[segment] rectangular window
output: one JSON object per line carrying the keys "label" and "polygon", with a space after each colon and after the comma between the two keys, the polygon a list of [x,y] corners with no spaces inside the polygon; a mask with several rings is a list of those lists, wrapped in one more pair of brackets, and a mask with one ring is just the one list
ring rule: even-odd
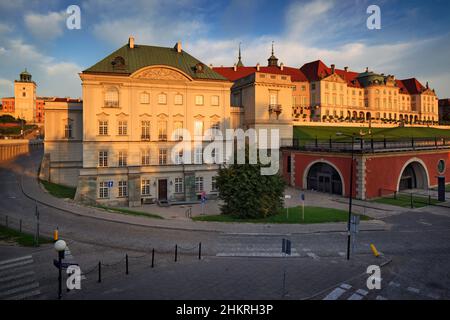
{"label": "rectangular window", "polygon": [[277,93],[270,93],[270,105],[277,105],[278,103],[278,97]]}
{"label": "rectangular window", "polygon": [[141,93],[140,98],[140,103],[143,104],[149,104],[150,102],[150,96],[149,94],[144,92],[145,93]]}
{"label": "rectangular window", "polygon": [[123,180],[122,180],[118,182],[118,197],[126,197],[127,195],[127,181]]}
{"label": "rectangular window", "polygon": [[203,162],[203,148],[201,147],[197,147],[195,148],[195,152],[194,163],[197,164],[202,164]]}
{"label": "rectangular window", "polygon": [[158,140],[161,141],[166,141],[167,139],[167,121],[159,121],[158,124]]}
{"label": "rectangular window", "polygon": [[212,191],[216,191],[218,190],[217,187],[217,183],[215,175],[214,177],[212,177],[211,189]]}
{"label": "rectangular window", "polygon": [[167,163],[167,149],[159,149],[159,164],[162,165],[166,165]]}
{"label": "rectangular window", "polygon": [[203,135],[203,122],[201,121],[195,121],[194,124],[194,138],[197,137],[202,137]]}
{"label": "rectangular window", "polygon": [[203,177],[195,177],[195,191],[198,192],[202,192],[203,190]]}
{"label": "rectangular window", "polygon": [[183,95],[179,94],[176,94],[174,97],[174,104],[177,105],[182,105],[183,103]]}
{"label": "rectangular window", "polygon": [[125,120],[119,120],[118,123],[118,135],[127,135],[127,121]]}
{"label": "rectangular window", "polygon": [[99,167],[107,167],[108,165],[108,151],[99,151],[98,164]]}
{"label": "rectangular window", "polygon": [[199,95],[195,96],[195,104],[198,105],[203,105],[204,103],[204,99],[203,95]]}
{"label": "rectangular window", "polygon": [[214,95],[212,96],[211,97],[211,106],[219,106],[219,96]]}
{"label": "rectangular window", "polygon": [[71,124],[67,124],[65,125],[64,136],[67,140],[68,139],[72,138],[72,126]]}
{"label": "rectangular window", "polygon": [[174,139],[177,141],[183,140],[183,122],[179,121],[175,121],[177,122],[174,122]]}
{"label": "rectangular window", "polygon": [[148,150],[142,150],[141,153],[141,165],[148,166],[146,165],[150,165],[150,150],[146,149]]}
{"label": "rectangular window", "polygon": [[179,164],[177,165],[183,164],[183,150],[178,151],[175,155],[175,164]]}
{"label": "rectangular window", "polygon": [[145,179],[141,180],[141,195],[150,195],[150,180],[148,179]]}
{"label": "rectangular window", "polygon": [[162,93],[158,95],[158,104],[167,104],[167,95],[163,93]]}
{"label": "rectangular window", "polygon": [[108,135],[108,121],[106,120],[103,120],[99,121],[99,135]]}
{"label": "rectangular window", "polygon": [[150,121],[146,121],[148,120],[144,121],[141,121],[141,139],[144,140],[150,140]]}
{"label": "rectangular window", "polygon": [[183,178],[175,178],[175,193],[183,193]]}
{"label": "rectangular window", "polygon": [[118,166],[121,167],[127,166],[127,152],[125,151],[120,151],[119,154],[118,162]]}
{"label": "rectangular window", "polygon": [[109,198],[109,191],[108,182],[104,181],[106,182],[100,182],[99,185],[99,198]]}

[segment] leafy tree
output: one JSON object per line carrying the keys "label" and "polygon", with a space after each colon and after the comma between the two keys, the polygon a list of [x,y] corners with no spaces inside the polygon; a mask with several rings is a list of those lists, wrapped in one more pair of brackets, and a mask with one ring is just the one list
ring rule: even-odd
{"label": "leafy tree", "polygon": [[283,194],[285,186],[284,180],[279,174],[271,175],[261,175],[261,164],[258,159],[258,164],[249,164],[248,149],[246,147],[246,160],[245,164],[234,164],[226,165],[219,169],[218,175],[216,181],[219,192],[219,198],[225,202],[221,207],[221,214],[230,215],[241,218],[262,218],[277,214],[283,206]]}

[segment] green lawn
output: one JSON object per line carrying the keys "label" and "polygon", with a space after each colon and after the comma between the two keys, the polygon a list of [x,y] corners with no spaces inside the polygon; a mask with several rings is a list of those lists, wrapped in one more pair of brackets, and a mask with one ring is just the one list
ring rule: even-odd
{"label": "green lawn", "polygon": [[76,188],[61,185],[42,180],[40,180],[40,181],[48,192],[52,195],[59,198],[67,198],[74,199]]}
{"label": "green lawn", "polygon": [[[380,198],[372,200],[374,202],[392,205],[408,208],[411,208],[411,197],[408,195],[402,194],[398,194],[394,200],[393,196]],[[413,207],[415,208],[419,208],[427,206],[428,204],[429,199],[426,197],[417,196],[413,196]],[[435,199],[431,199],[431,204],[435,204],[440,202]]]}
{"label": "green lawn", "polygon": [[[289,216],[287,217],[286,209],[284,209],[277,215],[265,218],[255,219],[242,219],[227,215],[220,215],[198,216],[192,218],[192,220],[197,221],[233,222],[256,223],[291,223],[308,224],[315,223],[338,222],[348,222],[348,212],[341,210],[328,208],[314,207],[305,207],[305,220],[302,220],[302,209],[300,205],[299,207],[289,208]],[[369,217],[361,215],[361,220],[370,220]]]}
{"label": "green lawn", "polygon": [[[8,228],[4,226],[0,226],[0,241],[14,242],[22,246],[33,246],[35,245],[34,240],[34,235],[29,234],[25,233],[21,233],[18,231]],[[49,243],[53,242],[48,238],[40,237],[39,239],[39,243],[41,244],[45,243]]]}
{"label": "green lawn", "polygon": [[164,219],[164,218],[158,215],[140,211],[136,211],[123,208],[118,208],[100,205],[96,205],[94,206],[111,212],[115,212],[129,215],[140,216],[151,218],[160,219]]}
{"label": "green lawn", "polygon": [[[450,130],[446,129],[441,129],[426,127],[398,127],[394,128],[372,128],[372,135],[374,139],[383,139],[385,136],[387,139],[419,137],[443,137],[450,138]],[[320,140],[330,139],[328,138],[344,140],[346,138],[336,136],[337,131],[346,134],[359,133],[361,129],[364,132],[368,132],[368,127],[348,127],[330,126],[332,125],[326,127],[312,126],[294,126],[293,132],[294,138],[303,139],[315,139],[316,137]],[[370,135],[366,135],[365,138],[370,139]]]}

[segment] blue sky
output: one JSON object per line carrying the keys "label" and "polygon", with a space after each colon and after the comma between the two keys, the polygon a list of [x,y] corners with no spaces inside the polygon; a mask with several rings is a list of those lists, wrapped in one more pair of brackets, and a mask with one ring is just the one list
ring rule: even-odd
{"label": "blue sky", "polygon": [[[173,46],[176,41],[182,40],[183,48],[207,64],[220,65],[232,65],[236,60],[238,43],[242,42],[243,63],[247,65],[265,64],[270,53],[271,40],[275,41],[275,55],[286,65],[298,67],[309,61],[321,59],[328,65],[334,63],[339,68],[346,66],[355,71],[363,71],[366,66],[376,72],[395,75],[399,78],[417,77],[424,85],[427,80],[441,98],[450,96],[450,21],[448,17],[450,2],[445,0],[426,1],[386,0],[333,0],[282,1],[256,0],[240,1],[172,0],[136,1],[109,0],[61,1],[57,0],[0,0],[0,97],[13,95],[13,82],[25,67],[33,74],[33,78],[38,84],[38,95],[81,97],[81,88],[78,73],[88,67],[127,42],[129,35],[135,35],[136,43],[166,46]],[[66,28],[66,9],[71,3],[81,7],[81,30],[70,30]],[[381,30],[370,30],[366,28],[367,6],[375,4],[381,8]]]}

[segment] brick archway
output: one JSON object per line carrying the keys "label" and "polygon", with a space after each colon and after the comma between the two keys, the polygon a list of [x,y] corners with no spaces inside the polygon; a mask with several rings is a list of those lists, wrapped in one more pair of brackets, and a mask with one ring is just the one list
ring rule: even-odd
{"label": "brick archway", "polygon": [[419,180],[418,185],[420,184],[420,188],[427,189],[431,188],[430,187],[430,178],[428,170],[426,165],[421,159],[414,157],[405,162],[402,168],[399,173],[397,181],[397,186],[396,190],[399,191],[400,189],[400,184],[402,176],[405,170],[409,165],[413,165],[413,169],[415,173]]}
{"label": "brick archway", "polygon": [[308,175],[310,171],[311,168],[316,164],[320,163],[324,163],[330,166],[337,171],[338,174],[340,178],[342,187],[342,194],[344,197],[345,193],[345,181],[341,171],[339,169],[335,164],[327,160],[323,159],[319,159],[311,162],[308,165],[304,170],[302,180],[303,184],[303,188],[307,189],[307,185]]}

